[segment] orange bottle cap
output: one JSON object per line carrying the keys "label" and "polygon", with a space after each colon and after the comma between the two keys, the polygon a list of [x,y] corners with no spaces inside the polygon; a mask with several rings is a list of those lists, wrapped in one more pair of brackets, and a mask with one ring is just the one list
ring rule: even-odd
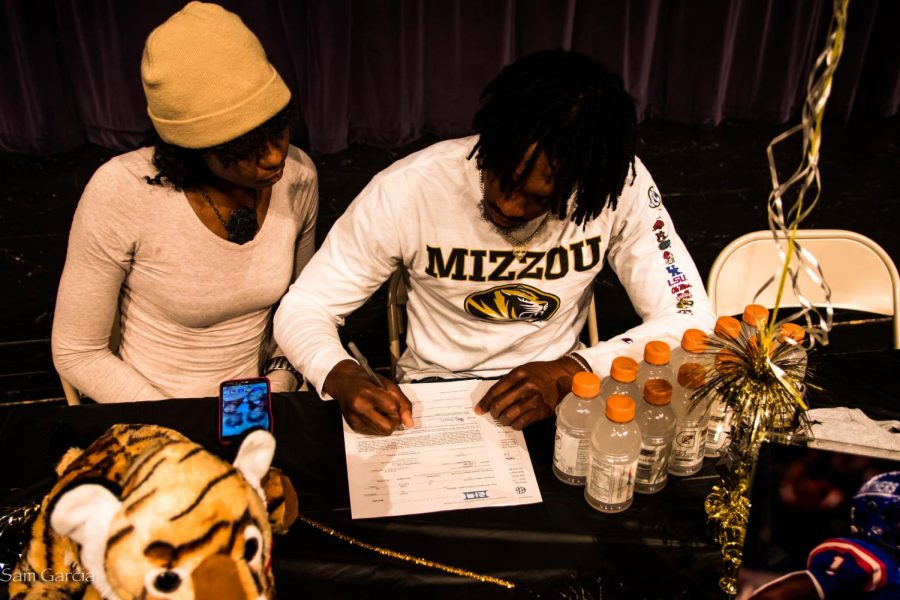
{"label": "orange bottle cap", "polygon": [[740,358],[734,354],[734,352],[727,348],[717,351],[715,358],[715,366],[717,371],[726,373],[732,371],[737,367],[740,362]]}
{"label": "orange bottle cap", "polygon": [[634,418],[635,410],[634,402],[632,398],[626,395],[612,395],[607,400],[606,409],[605,413],[608,419],[614,422],[621,423],[625,423],[630,421]]}
{"label": "orange bottle cap", "polygon": [[718,318],[714,329],[714,333],[721,338],[736,340],[740,334],[740,322],[735,318],[727,316],[723,316]]}
{"label": "orange bottle cap", "polygon": [[751,350],[753,354],[757,354],[759,350],[759,338],[758,334],[751,336],[747,341],[747,347]]}
{"label": "orange bottle cap", "polygon": [[757,328],[762,329],[768,319],[769,311],[766,307],[756,304],[751,304],[746,306],[742,319],[746,324]]}
{"label": "orange bottle cap", "polygon": [[[760,355],[760,339],[758,334],[751,336],[748,340],[748,348],[750,356],[756,356]],[[768,350],[768,355],[771,356],[775,349],[774,345],[769,345]]]}
{"label": "orange bottle cap", "polygon": [[644,400],[651,404],[660,406],[668,404],[671,400],[672,392],[672,385],[667,381],[663,379],[654,378],[649,380],[644,384],[643,395]]}
{"label": "orange bottle cap", "polygon": [[803,344],[805,337],[805,331],[802,326],[792,323],[784,323],[781,327],[779,338],[779,342],[783,342],[785,338],[791,338],[799,344]]}
{"label": "orange bottle cap", "polygon": [[679,368],[677,379],[678,383],[683,387],[691,389],[696,389],[702,386],[705,382],[705,370],[703,365],[695,363],[683,363]]}
{"label": "orange bottle cap", "polygon": [[681,347],[688,352],[697,353],[705,351],[707,347],[708,337],[706,333],[698,329],[687,329],[682,336]]}
{"label": "orange bottle cap", "polygon": [[644,351],[644,361],[650,364],[658,366],[665,365],[670,361],[671,348],[664,342],[656,340],[646,343]]}
{"label": "orange bottle cap", "polygon": [[623,383],[629,383],[636,380],[638,365],[637,361],[629,357],[621,356],[614,359],[611,366],[610,375],[616,380]]}
{"label": "orange bottle cap", "polygon": [[591,398],[599,395],[600,383],[600,378],[596,374],[589,372],[578,372],[573,376],[572,385],[572,393],[582,398]]}

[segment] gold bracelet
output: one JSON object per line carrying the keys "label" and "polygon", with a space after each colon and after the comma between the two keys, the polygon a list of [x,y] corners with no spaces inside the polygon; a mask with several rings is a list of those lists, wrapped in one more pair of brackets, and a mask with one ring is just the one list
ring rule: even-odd
{"label": "gold bracelet", "polygon": [[564,355],[564,356],[572,359],[581,367],[583,371],[588,372],[593,372],[588,362],[582,357],[574,352],[571,352]]}

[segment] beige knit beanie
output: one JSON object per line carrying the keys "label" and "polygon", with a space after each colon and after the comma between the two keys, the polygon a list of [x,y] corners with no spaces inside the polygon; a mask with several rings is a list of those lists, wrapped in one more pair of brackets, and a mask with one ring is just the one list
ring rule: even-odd
{"label": "beige knit beanie", "polygon": [[268,60],[259,41],[238,16],[215,4],[191,2],[152,32],[145,43],[141,67],[142,82],[148,105],[148,113],[160,137],[166,142],[186,148],[205,148],[232,140],[262,124],[286,106],[291,96],[289,89]]}

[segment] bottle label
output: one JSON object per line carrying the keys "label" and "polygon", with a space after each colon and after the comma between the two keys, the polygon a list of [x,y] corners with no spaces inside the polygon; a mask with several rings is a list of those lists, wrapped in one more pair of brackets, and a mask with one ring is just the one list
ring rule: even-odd
{"label": "bottle label", "polygon": [[642,443],[637,465],[636,480],[643,484],[655,484],[664,481],[667,477],[668,458],[667,447],[663,445],[657,445],[649,446]]}
{"label": "bottle label", "polygon": [[610,464],[593,456],[591,456],[586,489],[588,494],[597,501],[608,504],[617,504],[625,502],[632,498],[634,492],[635,476],[638,463],[637,459],[628,464]]}
{"label": "bottle label", "polygon": [[697,424],[686,424],[677,428],[672,447],[671,462],[675,464],[692,465],[696,464],[703,456],[704,450],[706,431],[701,429]]}
{"label": "bottle label", "polygon": [[713,406],[709,421],[707,432],[706,447],[715,451],[719,451],[725,448],[729,444],[731,433],[731,421],[733,412],[723,401]]}
{"label": "bottle label", "polygon": [[590,442],[589,438],[577,438],[566,433],[557,428],[556,432],[554,452],[554,465],[560,472],[577,477],[585,477],[588,471]]}

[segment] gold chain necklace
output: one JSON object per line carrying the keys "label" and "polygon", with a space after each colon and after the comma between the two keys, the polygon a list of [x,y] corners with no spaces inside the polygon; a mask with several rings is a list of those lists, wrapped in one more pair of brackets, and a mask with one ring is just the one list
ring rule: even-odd
{"label": "gold chain necklace", "polygon": [[[548,211],[538,225],[535,230],[524,239],[520,240],[513,236],[509,231],[501,229],[499,230],[513,246],[512,252],[517,260],[522,261],[528,252],[528,243],[542,230],[548,219],[550,212]],[[483,203],[484,201],[484,181],[483,170],[479,169],[479,174],[480,190]]]}

